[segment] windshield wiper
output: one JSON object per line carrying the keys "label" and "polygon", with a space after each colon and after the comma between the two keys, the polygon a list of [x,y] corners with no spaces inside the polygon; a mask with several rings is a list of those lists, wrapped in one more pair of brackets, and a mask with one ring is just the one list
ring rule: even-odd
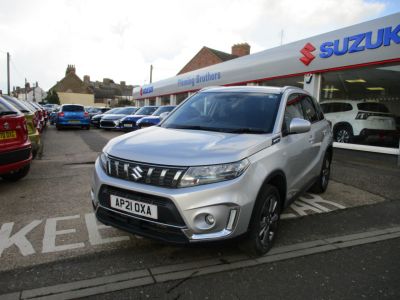
{"label": "windshield wiper", "polygon": [[2,111],[1,113],[0,111],[0,116],[5,115],[18,114],[17,112],[13,111]]}
{"label": "windshield wiper", "polygon": [[251,128],[237,128],[235,129],[227,129],[226,132],[233,133],[247,133],[260,134],[264,134],[269,132],[263,130]]}

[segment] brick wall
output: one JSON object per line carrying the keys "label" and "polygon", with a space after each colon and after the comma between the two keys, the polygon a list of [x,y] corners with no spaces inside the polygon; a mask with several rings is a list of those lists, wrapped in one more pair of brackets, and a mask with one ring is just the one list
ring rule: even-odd
{"label": "brick wall", "polygon": [[216,64],[221,62],[221,60],[215,55],[211,52],[205,48],[202,48],[196,56],[178,73],[178,75],[202,68],[205,67]]}

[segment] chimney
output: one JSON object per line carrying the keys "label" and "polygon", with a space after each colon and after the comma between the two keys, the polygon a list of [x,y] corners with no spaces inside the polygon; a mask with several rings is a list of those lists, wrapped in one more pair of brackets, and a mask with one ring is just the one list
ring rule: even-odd
{"label": "chimney", "polygon": [[66,71],[66,75],[71,74],[69,73],[75,74],[76,70],[74,65],[68,65]]}
{"label": "chimney", "polygon": [[239,44],[234,44],[232,47],[232,55],[235,55],[239,57],[247,55],[251,54],[250,53],[250,45],[247,43],[241,43]]}
{"label": "chimney", "polygon": [[90,76],[88,75],[84,75],[83,79],[84,83],[89,84],[90,82]]}

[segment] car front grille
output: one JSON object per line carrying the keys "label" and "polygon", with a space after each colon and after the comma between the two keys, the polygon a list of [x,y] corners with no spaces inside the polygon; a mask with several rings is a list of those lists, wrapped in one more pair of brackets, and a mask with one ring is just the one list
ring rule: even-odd
{"label": "car front grille", "polygon": [[123,160],[110,156],[109,157],[109,161],[107,169],[107,172],[110,176],[140,183],[171,188],[176,188],[179,181],[187,169],[187,167],[163,166],[159,165],[155,165]]}
{"label": "car front grille", "polygon": [[116,126],[114,122],[112,121],[103,121],[103,119],[100,123],[102,127],[109,127],[114,128]]}

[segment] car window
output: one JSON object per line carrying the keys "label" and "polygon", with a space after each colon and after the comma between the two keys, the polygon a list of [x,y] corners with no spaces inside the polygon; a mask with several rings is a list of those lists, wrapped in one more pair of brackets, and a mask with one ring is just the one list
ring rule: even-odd
{"label": "car window", "polygon": [[157,109],[159,107],[144,107],[140,108],[140,109],[136,111],[135,115],[150,115],[154,113]]}
{"label": "car window", "polygon": [[281,96],[276,94],[249,92],[202,92],[195,95],[178,107],[162,125],[162,127],[171,128],[200,130],[215,131],[238,133],[270,133],[275,123],[276,114],[279,106]]}
{"label": "car window", "polygon": [[380,103],[370,103],[367,102],[363,103],[358,103],[357,106],[359,110],[374,112],[378,112],[389,113],[389,111],[387,107],[384,104]]}
{"label": "car window", "polygon": [[3,96],[6,101],[7,101],[19,110],[24,113],[28,113],[32,112],[32,109],[29,108],[21,102],[21,101],[14,98],[10,97],[6,95]]}
{"label": "car window", "polygon": [[304,115],[306,120],[310,121],[312,123],[317,122],[319,119],[317,112],[314,106],[313,101],[310,96],[303,95],[303,97],[301,101],[301,104],[303,109]]}
{"label": "car window", "polygon": [[165,112],[169,112],[173,110],[176,107],[174,106],[163,106],[159,107],[152,115],[155,116],[159,116],[163,113]]}
{"label": "car window", "polygon": [[62,111],[65,112],[82,112],[84,111],[84,107],[83,106],[75,105],[66,105],[62,107]]}
{"label": "car window", "polygon": [[304,119],[304,116],[301,104],[300,103],[301,98],[302,98],[300,94],[293,94],[289,96],[286,107],[285,111],[283,124],[282,127],[282,132],[286,134],[287,133],[289,132],[290,124],[291,120],[294,118],[299,118]]}
{"label": "car window", "polygon": [[312,101],[317,113],[318,119],[318,120],[322,120],[324,119],[324,115],[320,105],[313,96],[312,98],[311,96]]}
{"label": "car window", "polygon": [[12,113],[14,114],[19,113],[18,109],[4,100],[0,98],[0,114]]}

